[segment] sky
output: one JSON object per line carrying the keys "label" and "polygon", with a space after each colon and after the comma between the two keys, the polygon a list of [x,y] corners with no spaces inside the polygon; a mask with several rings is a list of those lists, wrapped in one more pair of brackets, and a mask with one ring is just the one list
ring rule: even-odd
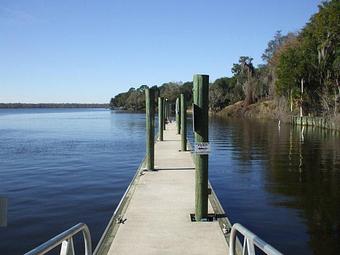
{"label": "sky", "polygon": [[29,103],[64,103],[68,102],[85,103],[106,103],[116,94],[144,84],[152,86],[171,81],[191,81],[194,74],[208,74],[211,81],[223,76],[231,76],[231,65],[238,62],[239,56],[252,56],[255,64],[262,64],[261,55],[277,30],[283,33],[299,31],[309,19],[313,13],[317,12],[320,1],[314,0],[148,0],[90,0],[14,0],[0,0],[0,103],[20,102]]}

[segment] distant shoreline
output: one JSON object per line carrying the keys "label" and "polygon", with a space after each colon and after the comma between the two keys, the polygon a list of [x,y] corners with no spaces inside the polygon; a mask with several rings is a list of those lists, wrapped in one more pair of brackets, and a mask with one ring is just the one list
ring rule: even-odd
{"label": "distant shoreline", "polygon": [[91,104],[71,103],[0,103],[0,109],[12,109],[31,108],[109,108],[109,104]]}

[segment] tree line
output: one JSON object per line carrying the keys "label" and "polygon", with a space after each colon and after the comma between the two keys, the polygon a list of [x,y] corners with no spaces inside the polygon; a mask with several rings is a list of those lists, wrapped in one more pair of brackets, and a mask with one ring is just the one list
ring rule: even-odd
{"label": "tree line", "polygon": [[[313,115],[336,116],[339,112],[340,90],[339,78],[340,70],[340,14],[340,0],[324,1],[319,6],[319,11],[311,17],[308,23],[298,32],[293,32],[283,35],[280,31],[276,32],[273,39],[269,41],[262,57],[264,63],[254,67],[252,56],[241,56],[237,63],[232,64],[232,77],[222,77],[210,84],[209,98],[211,111],[218,111],[229,105],[241,101],[246,106],[265,100],[272,100],[280,109],[288,114],[297,114],[301,105],[305,115],[309,114]],[[126,93],[121,93],[110,100],[110,108],[119,108],[134,111],[141,111],[145,109],[144,85],[136,89],[131,87]],[[157,87],[159,94],[173,103],[180,93],[184,93],[189,105],[192,101],[192,81],[187,82],[169,82]]]}

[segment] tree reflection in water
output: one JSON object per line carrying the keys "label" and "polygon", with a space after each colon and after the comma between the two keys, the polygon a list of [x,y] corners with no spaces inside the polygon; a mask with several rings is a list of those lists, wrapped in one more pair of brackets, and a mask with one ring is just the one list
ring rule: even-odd
{"label": "tree reflection in water", "polygon": [[[253,230],[263,232],[258,234],[265,237],[283,251],[292,254],[311,254],[337,254],[340,249],[340,137],[329,131],[316,128],[310,128],[293,127],[283,124],[279,126],[274,122],[267,122],[239,120],[223,120],[216,118],[211,118],[210,135],[213,150],[211,155],[210,174],[213,184],[227,212],[235,218],[231,221],[247,222],[253,226]],[[248,202],[252,208],[246,213],[240,210],[247,207],[241,202],[237,206],[238,201]],[[284,209],[283,214],[279,217],[274,215],[278,208]],[[294,224],[287,229],[290,223],[296,221],[302,222],[302,224]],[[306,235],[309,240],[303,240],[302,235]],[[280,233],[273,232],[280,226]],[[256,184],[256,189],[250,186]],[[261,227],[261,222],[267,224]],[[227,185],[221,185],[222,181]],[[257,201],[252,201],[259,197]]]}

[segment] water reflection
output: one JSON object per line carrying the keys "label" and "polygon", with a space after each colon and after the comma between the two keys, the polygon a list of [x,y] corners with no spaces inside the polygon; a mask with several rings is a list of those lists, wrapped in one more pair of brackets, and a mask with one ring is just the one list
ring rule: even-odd
{"label": "water reflection", "polygon": [[340,165],[339,157],[340,145],[338,138],[331,135],[327,135],[327,131],[323,131],[297,127],[286,129],[290,133],[288,140],[290,145],[287,160],[288,165],[285,164],[285,146],[280,146],[277,151],[270,153],[272,158],[270,166],[273,170],[267,172],[267,179],[280,185],[268,185],[267,190],[272,193],[278,193],[294,198],[288,203],[283,206],[301,209],[301,217],[305,220],[310,239],[309,244],[314,254],[336,254],[339,249],[340,233],[340,177],[339,173]]}
{"label": "water reflection", "polygon": [[217,192],[230,216],[232,221],[237,221],[245,224],[285,253],[294,254],[337,254],[340,248],[340,145],[339,138],[324,130],[298,127],[292,128],[288,125],[266,122],[238,120],[223,120],[212,117],[211,124],[211,140],[213,144],[213,152],[211,156],[210,177]]}

